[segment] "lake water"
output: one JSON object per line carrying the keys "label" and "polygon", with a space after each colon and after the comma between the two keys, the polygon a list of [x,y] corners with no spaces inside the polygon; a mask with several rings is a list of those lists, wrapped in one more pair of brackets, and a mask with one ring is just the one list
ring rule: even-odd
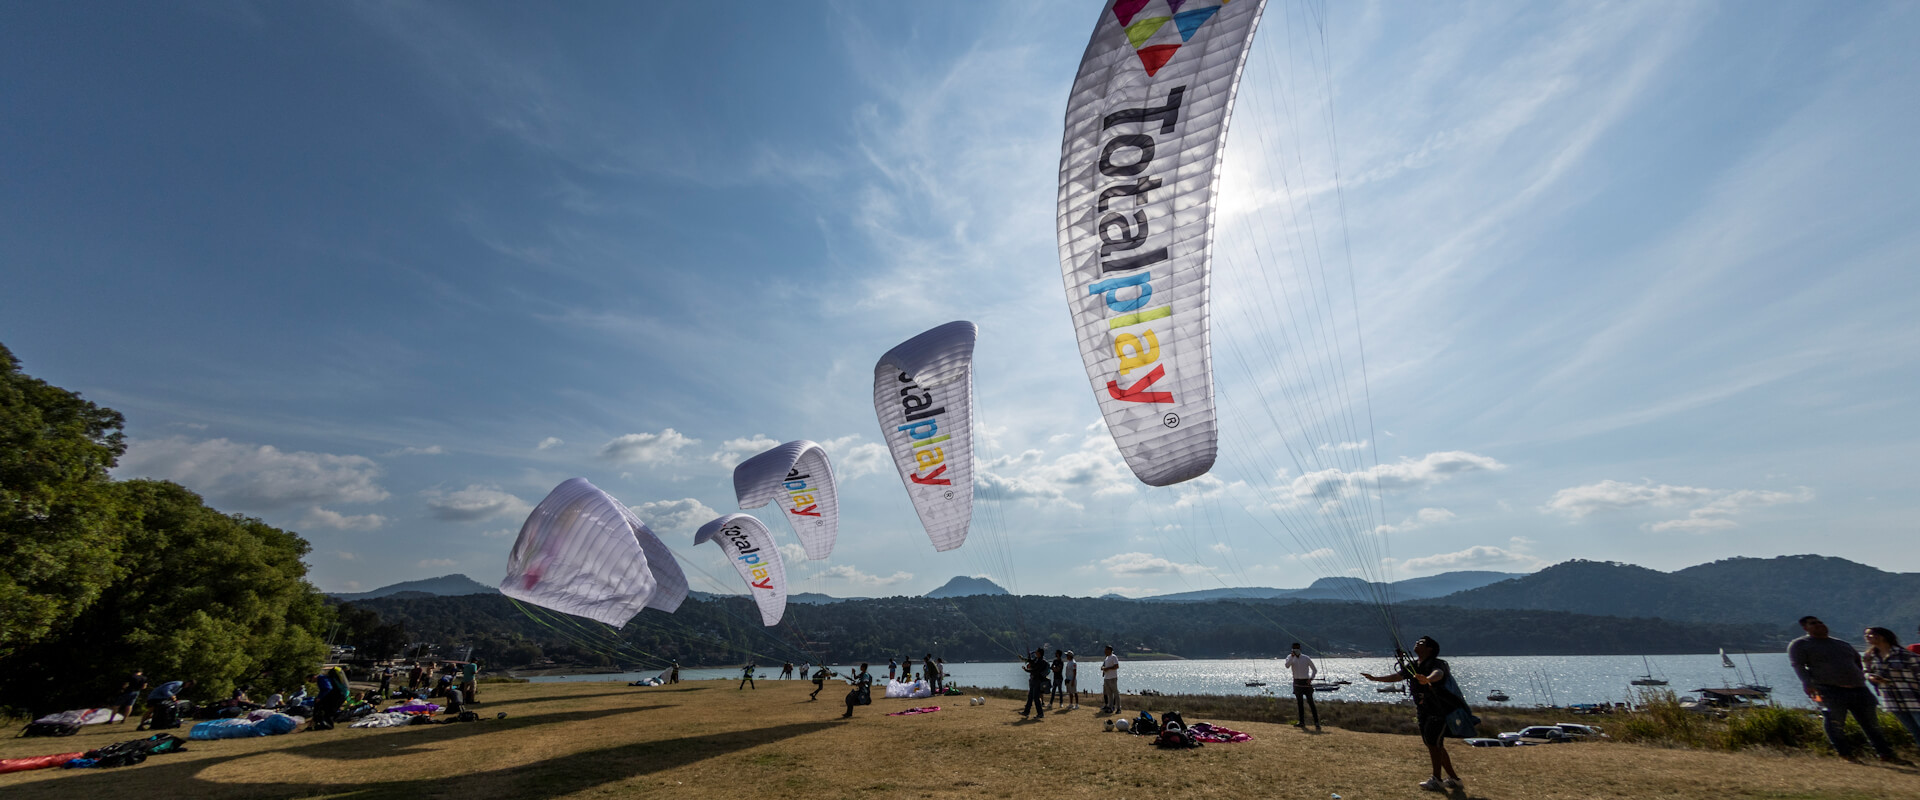
{"label": "lake water", "polygon": [[[1511,705],[1559,705],[1624,702],[1633,698],[1631,681],[1647,672],[1638,656],[1462,656],[1448,659],[1467,697],[1479,705],[1497,705],[1484,700],[1491,691],[1502,690],[1511,697]],[[1283,695],[1290,694],[1291,674],[1279,660],[1210,660],[1124,661],[1119,674],[1122,693],[1151,689],[1165,693],[1258,695],[1267,689]],[[1732,656],[1738,670],[1724,669],[1717,654],[1662,656],[1648,659],[1655,677],[1669,681],[1667,688],[1683,695],[1703,687],[1716,688],[1756,681],[1775,688],[1774,701],[1785,706],[1810,707],[1782,652]],[[1389,702],[1405,696],[1376,693],[1378,685],[1358,677],[1361,672],[1382,673],[1393,670],[1391,658],[1329,658],[1320,661],[1322,680],[1351,680],[1354,684],[1319,696],[1331,699]],[[949,663],[949,682],[959,686],[1024,688],[1025,676],[1017,662]],[[634,673],[541,677],[534,681],[631,681],[656,676],[658,670]],[[682,669],[682,680],[738,679],[741,670],[737,669]],[[1098,658],[1080,663],[1081,689],[1099,695]],[[778,665],[759,671],[769,677],[779,674]],[[1266,681],[1266,689],[1244,686],[1249,681]],[[884,678],[885,664],[880,663],[878,674]],[[835,665],[836,672],[849,665]]]}

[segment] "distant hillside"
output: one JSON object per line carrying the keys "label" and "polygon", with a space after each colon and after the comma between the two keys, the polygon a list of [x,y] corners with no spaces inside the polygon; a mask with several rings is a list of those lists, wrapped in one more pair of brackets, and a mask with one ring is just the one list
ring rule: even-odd
{"label": "distant hillside", "polygon": [[1651,617],[1690,622],[1766,623],[1791,630],[1801,615],[1818,614],[1839,634],[1853,640],[1866,625],[1882,625],[1907,633],[1920,618],[1920,573],[1891,573],[1839,558],[1809,555],[1769,558],[1731,558],[1667,573],[1628,564],[1575,560],[1556,565],[1527,576],[1445,596],[1429,602],[1466,608],[1546,610],[1625,617]]}
{"label": "distant hillside", "polygon": [[345,601],[361,600],[387,597],[409,592],[411,596],[456,596],[478,594],[497,594],[498,590],[493,586],[481,583],[461,574],[454,574],[441,577],[402,582],[365,592],[353,593],[330,593],[331,597]]}
{"label": "distant hillside", "polygon": [[789,603],[828,604],[859,600],[866,600],[872,598],[858,597],[850,597],[844,598],[827,595],[822,593],[806,592],[788,594]]}
{"label": "distant hillside", "polygon": [[[1286,589],[1255,587],[1234,587],[1186,592],[1142,598],[1146,600],[1166,602],[1193,602],[1223,599],[1284,599],[1350,601],[1374,596],[1368,587],[1377,585],[1351,577],[1329,577],[1319,579],[1305,589]],[[1485,571],[1458,571],[1390,583],[1395,600],[1402,601],[1434,598],[1515,578],[1525,574]]]}
{"label": "distant hillside", "polygon": [[923,595],[928,598],[946,598],[985,595],[1009,595],[1008,591],[988,579],[962,576],[956,576],[944,585]]}
{"label": "distant hillside", "polygon": [[[1304,641],[1314,653],[1387,653],[1393,645],[1376,606],[1343,602],[1274,600],[1162,603],[1088,598],[982,595],[941,599],[894,597],[810,606],[777,631],[763,627],[750,599],[742,597],[691,598],[671,615],[649,610],[618,631],[602,626],[556,624],[552,615],[525,610],[497,594],[456,597],[382,598],[353,603],[406,631],[403,641],[473,644],[478,659],[512,668],[544,656],[565,662],[641,664],[675,657],[685,665],[736,664],[749,654],[773,662],[821,659],[843,664],[907,654],[933,653],[953,661],[1006,659],[1011,649],[1044,644],[1091,654],[1112,643],[1124,652],[1153,651],[1193,658],[1272,657],[1284,654],[1290,641]],[[1599,617],[1548,611],[1480,610],[1406,604],[1397,613],[1403,641],[1424,633],[1445,642],[1448,655],[1654,654],[1779,649],[1790,633],[1774,625],[1697,623]]]}

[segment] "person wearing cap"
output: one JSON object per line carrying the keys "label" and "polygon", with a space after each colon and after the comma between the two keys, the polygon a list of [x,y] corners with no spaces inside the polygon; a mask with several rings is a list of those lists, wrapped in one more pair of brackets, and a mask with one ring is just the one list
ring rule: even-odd
{"label": "person wearing cap", "polygon": [[1464,706],[1464,698],[1454,698],[1445,688],[1450,674],[1450,665],[1438,657],[1440,650],[1438,642],[1423,635],[1414,645],[1415,662],[1405,664],[1402,652],[1402,666],[1398,671],[1382,677],[1362,672],[1363,677],[1376,682],[1392,683],[1406,681],[1415,704],[1418,729],[1429,754],[1432,773],[1430,778],[1418,784],[1419,788],[1431,791],[1459,791],[1464,787],[1444,747],[1447,716],[1454,708]]}
{"label": "person wearing cap", "polygon": [[1073,651],[1069,650],[1065,652],[1066,659],[1064,667],[1065,694],[1069,701],[1068,710],[1078,709],[1079,693],[1077,686],[1077,662]]}
{"label": "person wearing cap", "polygon": [[1308,656],[1301,652],[1301,643],[1294,642],[1283,664],[1291,670],[1293,678],[1293,693],[1296,700],[1296,721],[1293,726],[1305,728],[1307,715],[1310,710],[1316,732],[1321,729],[1317,714],[1317,707],[1314,701],[1314,682],[1317,677],[1317,664]]}

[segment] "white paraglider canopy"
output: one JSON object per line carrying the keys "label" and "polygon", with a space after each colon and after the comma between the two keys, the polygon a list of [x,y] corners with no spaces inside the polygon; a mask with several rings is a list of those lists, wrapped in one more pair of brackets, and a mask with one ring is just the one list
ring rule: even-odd
{"label": "white paraglider canopy", "polygon": [[805,440],[796,440],[770,449],[742,462],[733,470],[738,506],[746,509],[762,507],[778,498],[786,518],[800,540],[809,560],[820,560],[830,556],[837,537],[838,517],[837,489],[826,452],[819,444]]}
{"label": "white paraglider canopy", "polygon": [[658,538],[625,506],[581,477],[562,482],[529,514],[512,549],[506,573],[498,588],[509,597],[556,611],[593,619],[620,627],[649,604],[657,592],[664,592],[659,602],[668,610],[677,606],[688,590],[684,575],[662,543],[655,554],[642,541]]}

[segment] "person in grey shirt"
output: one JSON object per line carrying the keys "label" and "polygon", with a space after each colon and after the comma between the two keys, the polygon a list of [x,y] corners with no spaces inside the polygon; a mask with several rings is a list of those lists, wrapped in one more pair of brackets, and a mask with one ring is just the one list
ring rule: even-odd
{"label": "person in grey shirt", "polygon": [[1888,762],[1899,762],[1879,728],[1877,717],[1878,701],[1869,689],[1859,654],[1849,643],[1830,637],[1828,626],[1816,616],[1801,617],[1799,623],[1807,635],[1793,640],[1788,647],[1789,660],[1807,695],[1821,706],[1825,732],[1832,747],[1842,758],[1858,763],[1852,747],[1845,737],[1844,726],[1847,715],[1851,713],[1881,760]]}

